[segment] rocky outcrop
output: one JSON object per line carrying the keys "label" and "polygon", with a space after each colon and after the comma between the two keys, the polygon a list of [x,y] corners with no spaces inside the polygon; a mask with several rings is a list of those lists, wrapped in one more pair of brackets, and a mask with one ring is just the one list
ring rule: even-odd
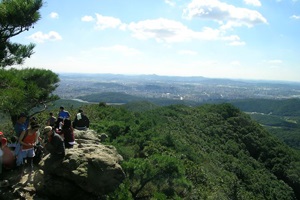
{"label": "rocky outcrop", "polygon": [[[16,184],[15,188],[19,187],[23,189],[29,185],[24,185],[24,184],[29,183],[30,190],[32,194],[42,199],[47,197],[47,199],[101,199],[106,195],[113,191],[121,184],[125,177],[125,175],[119,163],[122,161],[122,158],[113,146],[105,145],[101,144],[100,136],[98,137],[94,131],[89,130],[87,131],[75,131],[76,143],[72,149],[67,149],[65,157],[59,160],[53,160],[50,155],[46,155],[39,164],[38,169],[33,173],[31,177],[27,177],[27,181],[25,181],[23,185],[20,183]],[[19,190],[16,194],[21,194]]]}

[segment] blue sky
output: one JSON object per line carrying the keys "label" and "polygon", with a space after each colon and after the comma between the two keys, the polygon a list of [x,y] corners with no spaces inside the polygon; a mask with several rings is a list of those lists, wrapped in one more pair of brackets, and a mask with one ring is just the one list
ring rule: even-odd
{"label": "blue sky", "polygon": [[300,81],[300,0],[232,0],[228,1],[222,0],[90,0],[86,1],[68,0],[47,0],[41,11],[42,18],[35,24],[34,28],[13,38],[12,41],[28,44],[31,42],[36,44],[35,53],[22,67],[30,67],[50,69],[57,73],[65,72],[80,73],[146,74],[189,76],[201,76],[215,78]]}

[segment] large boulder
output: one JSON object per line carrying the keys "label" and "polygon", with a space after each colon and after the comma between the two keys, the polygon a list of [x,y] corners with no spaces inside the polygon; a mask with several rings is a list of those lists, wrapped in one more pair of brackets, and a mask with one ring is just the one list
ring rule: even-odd
{"label": "large boulder", "polygon": [[34,173],[30,177],[26,175],[17,183],[13,187],[16,192],[14,196],[22,194],[28,196],[42,199],[83,199],[87,200],[98,199],[105,199],[105,195],[106,195],[113,191],[123,182],[125,175],[120,165],[122,160],[122,156],[118,154],[116,150],[113,146],[100,144],[100,138],[93,130],[89,130],[85,131],[75,131],[76,143],[72,149],[66,149],[66,154],[64,158],[60,160],[54,160],[49,153],[42,159]]}

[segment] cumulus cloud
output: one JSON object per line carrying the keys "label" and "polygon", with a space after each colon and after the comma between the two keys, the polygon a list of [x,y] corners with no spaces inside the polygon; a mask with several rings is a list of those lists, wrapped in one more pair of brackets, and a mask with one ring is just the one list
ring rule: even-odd
{"label": "cumulus cloud", "polygon": [[55,12],[51,12],[49,16],[50,16],[50,18],[54,19],[58,19],[59,18],[59,14]]}
{"label": "cumulus cloud", "polygon": [[187,19],[192,19],[196,18],[213,20],[221,24],[228,23],[227,28],[231,28],[233,26],[244,26],[251,27],[257,24],[263,23],[267,23],[267,21],[258,11],[252,10],[245,8],[236,7],[232,5],[215,0],[193,0],[186,8],[183,13],[183,17]]}
{"label": "cumulus cloud", "polygon": [[259,7],[261,6],[261,2],[258,0],[244,0],[244,1],[247,5],[251,5]]}
{"label": "cumulus cloud", "polygon": [[[184,25],[180,22],[163,18],[133,22],[129,24],[122,23],[120,19],[112,17],[96,14],[96,23],[95,27],[99,30],[103,30],[109,28],[118,28],[121,30],[126,30],[131,32],[133,37],[142,40],[154,39],[158,42],[163,42],[170,43],[188,41],[195,39],[200,40],[219,40],[235,42],[234,41],[240,42],[240,38],[235,35],[224,35],[223,31],[217,29],[213,29],[208,27],[204,27],[201,31],[194,31],[190,29]],[[82,21],[89,21],[92,19],[89,15],[82,18]]]}
{"label": "cumulus cloud", "polygon": [[44,34],[44,33],[40,31],[38,32],[37,32],[29,36],[28,38],[33,40],[38,43],[42,43],[48,40],[51,41],[63,40],[62,39],[62,38],[58,33],[54,31],[50,31],[48,34]]}
{"label": "cumulus cloud", "polygon": [[100,15],[101,14],[96,14],[96,29],[105,30],[103,29],[112,28],[117,28],[122,26],[122,23],[120,19],[112,17]]}
{"label": "cumulus cloud", "polygon": [[141,21],[136,23],[131,23],[128,25],[128,29],[133,32],[132,33],[133,37],[143,40],[152,38],[158,41],[159,42],[171,42],[182,41],[187,39],[190,38],[193,33],[193,32],[179,22],[162,18],[157,19]]}
{"label": "cumulus cloud", "polygon": [[150,39],[154,39],[158,42],[165,42],[169,43],[178,42],[189,41],[194,39],[201,40],[220,40],[233,42],[235,41],[239,43],[240,39],[237,35],[232,35],[226,36],[221,30],[209,28],[210,27],[205,27],[200,31],[194,31],[185,26],[180,22],[163,18],[151,20],[146,20],[135,23],[131,23],[126,27],[132,32],[132,36],[138,39],[143,40]]}
{"label": "cumulus cloud", "polygon": [[[95,28],[99,30],[102,30],[110,28],[117,28],[121,30],[131,31],[131,36],[140,40],[144,40],[153,39],[158,42],[164,42],[168,43],[181,42],[195,40],[216,40],[227,41],[231,43],[231,45],[244,45],[245,43],[240,41],[240,38],[236,35],[229,35],[221,28],[226,29],[226,25],[225,25],[219,29],[216,29],[208,27],[203,27],[201,31],[194,31],[178,21],[162,18],[132,22],[128,24],[122,23],[120,19],[108,16],[104,16],[96,13]],[[82,21],[91,21],[92,17],[88,16],[82,17]]]}
{"label": "cumulus cloud", "polygon": [[85,16],[81,18],[81,21],[88,22],[94,21],[94,18],[91,16]]}

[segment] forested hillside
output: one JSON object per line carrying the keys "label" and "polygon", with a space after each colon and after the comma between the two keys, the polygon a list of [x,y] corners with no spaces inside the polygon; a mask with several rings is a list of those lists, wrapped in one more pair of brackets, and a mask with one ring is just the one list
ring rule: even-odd
{"label": "forested hillside", "polygon": [[[105,143],[116,147],[119,153],[123,156],[124,160],[121,164],[126,174],[126,179],[114,193],[109,195],[107,199],[225,199],[236,199],[240,200],[259,199],[300,199],[300,157],[299,152],[287,146],[246,114],[231,104],[208,104],[195,107],[181,105],[159,106],[145,101],[143,102],[133,102],[120,106],[109,106],[104,103],[94,104],[75,104],[63,102],[57,102],[52,106],[54,113],[57,106],[63,103],[73,117],[76,113],[79,105],[91,119],[91,128],[100,134],[105,133],[110,137]],[[44,124],[48,113],[44,112],[36,115],[40,124]]]}
{"label": "forested hillside", "polygon": [[249,116],[229,104],[211,105],[206,105],[195,107],[176,105],[155,108],[150,104],[144,104],[149,110],[143,108],[144,112],[131,111],[124,106],[116,107],[100,105],[89,105],[85,109],[92,120],[92,127],[99,133],[106,132],[110,139],[107,143],[115,146],[124,158],[122,165],[127,175],[127,179],[115,193],[110,195],[110,199],[148,199],[152,197],[158,199],[273,199],[300,199],[300,155],[278,140],[257,123],[251,120]]}
{"label": "forested hillside", "polygon": [[187,101],[164,98],[151,98],[141,97],[130,95],[123,93],[118,93],[110,92],[108,93],[93,94],[79,97],[77,97],[86,101],[95,102],[106,102],[119,103],[134,104],[138,101],[147,101],[153,103],[153,105],[162,106],[178,104],[182,104],[192,106],[200,105],[205,103],[214,104],[218,104],[226,102],[230,103],[237,107],[244,112],[248,113],[251,117],[266,128],[270,132],[278,138],[290,146],[296,149],[300,150],[300,99],[253,99],[231,100],[214,100],[206,101],[201,103],[199,102]]}
{"label": "forested hillside", "polygon": [[270,100],[272,99],[247,99],[243,100],[239,100],[231,101],[231,103],[239,108],[243,111],[248,113],[252,118],[261,124],[270,132],[290,146],[296,149],[300,150],[300,99]]}

